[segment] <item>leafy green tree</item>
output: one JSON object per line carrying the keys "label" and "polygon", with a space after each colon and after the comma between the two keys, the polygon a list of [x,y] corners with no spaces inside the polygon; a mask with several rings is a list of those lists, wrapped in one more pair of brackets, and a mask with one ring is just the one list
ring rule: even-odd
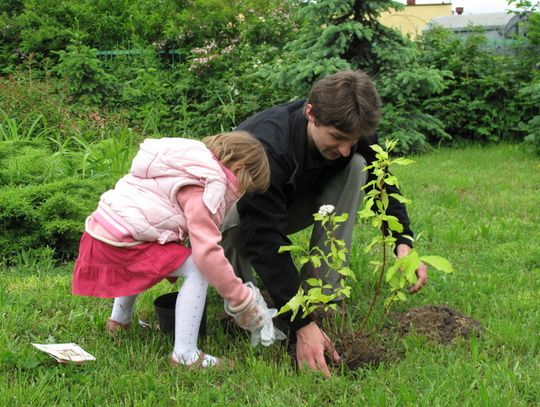
{"label": "leafy green tree", "polygon": [[383,101],[384,112],[379,134],[385,139],[399,138],[400,144],[397,150],[401,152],[425,149],[429,140],[439,141],[451,138],[445,131],[442,122],[429,113],[424,112],[424,103],[433,95],[440,94],[445,87],[444,81],[450,72],[422,64],[420,52],[413,42],[403,37],[396,31],[382,25],[378,20],[381,12],[390,8],[402,9],[401,4],[392,1],[322,0],[317,2],[297,3],[299,27],[297,36],[284,47],[284,52],[274,61],[265,67],[267,75],[279,87],[292,88],[291,93],[297,97],[304,97],[315,80],[344,69],[361,69],[369,73],[375,80]]}
{"label": "leafy green tree", "polygon": [[305,94],[310,85],[317,79],[340,70],[354,68],[363,68],[371,72],[376,72],[379,62],[376,58],[374,49],[379,41],[383,41],[390,37],[392,42],[399,40],[399,36],[389,29],[380,24],[377,19],[382,11],[392,8],[401,8],[401,4],[390,0],[374,1],[352,0],[322,0],[314,2],[295,2],[297,10],[297,19],[300,27],[295,38],[284,47],[284,52],[276,62],[279,67],[277,72],[273,77],[280,86],[293,86],[299,95]]}

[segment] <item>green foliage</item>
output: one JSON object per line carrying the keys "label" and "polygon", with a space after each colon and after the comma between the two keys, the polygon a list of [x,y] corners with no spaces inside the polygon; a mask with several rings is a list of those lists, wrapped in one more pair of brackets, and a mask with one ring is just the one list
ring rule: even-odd
{"label": "green foliage", "polygon": [[538,108],[540,105],[540,74],[536,78],[533,82],[519,90],[519,94],[523,99],[523,105],[529,114],[523,117],[522,121],[519,124],[519,128],[526,133],[525,142],[535,150],[536,154],[540,154],[540,112]]}
{"label": "green foliage", "polygon": [[84,228],[84,220],[94,208],[99,196],[106,188],[105,183],[89,180],[83,180],[71,177],[58,181],[36,185],[27,185],[16,188],[0,188],[0,257],[9,262],[13,261],[16,256],[24,252],[30,252],[35,249],[49,247],[54,249],[56,259],[72,259],[76,256],[80,237]]}
{"label": "green foliage", "polygon": [[39,115],[32,119],[28,118],[30,122],[20,124],[13,118],[9,117],[7,113],[0,109],[0,141],[20,141],[31,140],[35,138],[40,138],[44,137],[48,134],[48,130],[45,128],[40,128],[40,123],[44,120],[43,116]]}
{"label": "green foliage", "polygon": [[[313,267],[317,276],[306,280],[305,285],[311,287],[305,292],[304,287],[300,287],[296,295],[292,298],[280,309],[278,314],[291,312],[291,321],[295,318],[301,310],[302,319],[317,309],[325,311],[336,308],[336,299],[349,298],[352,288],[349,281],[355,281],[355,274],[348,266],[348,250],[344,241],[335,237],[335,233],[341,224],[347,220],[349,214],[335,215],[333,205],[322,205],[318,213],[313,214],[315,222],[320,222],[326,236],[325,244],[327,252],[316,246],[309,250],[297,245],[281,246],[278,253],[289,252],[297,255],[299,268],[309,262]],[[340,281],[340,287],[334,288],[330,285],[323,282],[325,276],[317,275],[323,262],[328,266],[329,270],[333,270],[343,277]]]}
{"label": "green foliage", "polygon": [[9,141],[0,141],[0,187],[18,187],[27,185],[43,183],[55,181],[69,176],[73,170],[69,162],[64,159],[59,154],[54,152],[40,141],[31,141],[11,140]]}
{"label": "green foliage", "polygon": [[373,74],[377,71],[378,62],[374,64],[376,41],[397,40],[396,35],[376,21],[381,12],[391,7],[400,9],[401,5],[396,2],[386,0],[369,2],[357,0],[338,1],[334,0],[323,0],[315,2],[304,2],[298,6],[298,15],[299,27],[298,34],[284,47],[284,51],[268,69],[268,75],[278,86],[292,88],[293,95],[304,96],[312,83],[318,79],[341,70],[362,68]]}
{"label": "green foliage", "polygon": [[116,131],[112,131],[100,140],[94,141],[89,141],[82,136],[76,137],[72,137],[69,141],[68,147],[59,152],[73,163],[73,174],[77,174],[82,178],[98,178],[112,181],[128,173],[133,158],[138,149],[139,142],[142,141],[142,137],[128,128],[123,128]]}
{"label": "green foliage", "polygon": [[[380,294],[383,281],[388,284],[389,292],[384,302],[385,313],[394,302],[408,300],[405,291],[408,286],[414,285],[417,281],[416,272],[423,261],[435,268],[448,274],[454,271],[450,262],[439,256],[420,256],[416,249],[411,249],[407,255],[394,259],[394,263],[389,267],[391,249],[396,243],[395,234],[403,232],[403,227],[397,218],[387,214],[390,199],[395,199],[404,205],[411,204],[410,200],[396,193],[388,193],[386,185],[400,186],[397,177],[389,172],[390,165],[408,165],[413,161],[401,157],[391,158],[390,154],[398,144],[398,140],[385,142],[384,148],[378,145],[371,145],[377,159],[364,169],[373,173],[375,178],[362,187],[366,192],[363,207],[358,213],[359,218],[373,227],[376,231],[380,231],[365,247],[364,254],[372,254],[371,264],[377,280],[370,306],[360,329],[362,333],[373,311],[377,299]],[[347,220],[348,214],[337,215],[333,213],[334,206],[323,205],[314,216],[315,221],[319,221],[326,233],[325,245],[328,249],[328,255],[320,247],[314,247],[309,250],[297,245],[281,246],[279,252],[291,252],[297,255],[299,268],[310,261],[316,273],[324,260],[328,268],[341,274],[340,287],[334,288],[329,284],[323,284],[324,276],[307,279],[305,284],[311,288],[306,292],[301,286],[296,295],[279,310],[279,314],[291,311],[291,321],[302,311],[303,318],[317,310],[336,309],[335,298],[346,299],[351,297],[352,282],[356,280],[355,272],[348,267],[348,250],[343,241],[335,238],[335,232],[341,223]],[[379,249],[383,257],[377,260],[373,254]]]}
{"label": "green foliage", "polygon": [[440,94],[446,89],[448,79],[452,77],[451,72],[422,64],[422,54],[415,44],[409,43],[393,43],[375,50],[380,60],[384,61],[376,78],[377,87],[383,101],[383,112],[379,130],[382,140],[389,140],[396,139],[400,141],[395,152],[406,153],[414,151],[425,151],[431,143],[438,143],[451,140],[451,136],[444,129],[444,122],[426,111],[425,103]]}
{"label": "green foliage", "polygon": [[[31,138],[49,135],[63,128],[67,119],[66,99],[63,95],[57,93],[54,85],[48,80],[42,81],[32,80],[27,73],[17,72],[19,73],[0,80],[0,114],[2,118],[2,124],[4,128],[9,127],[8,134],[28,136],[29,130]],[[7,137],[12,139],[19,137]]]}
{"label": "green foliage", "polygon": [[487,46],[487,40],[480,30],[462,39],[441,28],[434,28],[423,36],[420,43],[423,51],[422,64],[450,71],[443,91],[424,102],[425,111],[444,123],[444,131],[457,139],[481,141],[495,141],[508,140],[518,137],[517,127],[521,110],[515,99],[521,78],[526,79],[529,74],[524,74],[515,58],[494,54]]}
{"label": "green foliage", "polygon": [[[522,38],[515,58],[492,54],[481,31],[463,41],[437,28],[415,43],[377,22],[381,11],[402,6],[394,1],[326,0],[317,1],[199,0],[187,2],[145,0],[133,3],[124,0],[66,1],[59,5],[50,0],[22,2],[7,2],[0,7],[0,71],[13,73],[0,81],[0,109],[10,118],[3,126],[5,138],[51,137],[59,147],[77,138],[92,143],[109,137],[94,117],[120,124],[117,128],[130,127],[145,136],[172,135],[199,137],[230,129],[257,111],[296,98],[305,97],[314,80],[343,69],[362,69],[369,73],[376,83],[383,100],[383,114],[378,132],[380,139],[400,139],[396,152],[405,153],[429,150],[431,145],[449,144],[462,140],[494,142],[526,138],[529,143],[536,144],[538,123],[534,92],[538,60],[536,33],[539,21],[538,1],[512,1],[530,12],[527,37]],[[96,49],[128,49],[140,51],[139,55],[116,56],[108,59],[96,56]],[[174,59],[161,52],[175,49]]]}
{"label": "green foliage", "polygon": [[105,72],[100,61],[96,55],[97,50],[81,44],[75,43],[67,46],[66,51],[58,51],[59,62],[55,70],[61,77],[65,79],[68,86],[68,93],[74,100],[86,105],[99,105],[103,98],[113,90],[113,77]]}
{"label": "green foliage", "polygon": [[359,218],[370,223],[373,228],[382,232],[374,237],[364,250],[366,254],[372,252],[376,249],[382,248],[382,254],[381,259],[372,261],[373,274],[378,277],[374,295],[368,313],[365,318],[362,330],[369,319],[377,298],[380,292],[383,278],[389,286],[389,294],[384,303],[386,311],[394,303],[398,301],[408,301],[405,293],[406,287],[413,285],[417,282],[416,272],[422,262],[426,263],[437,269],[447,273],[453,272],[453,266],[445,259],[438,256],[420,256],[416,249],[411,249],[407,255],[396,259],[392,265],[388,267],[390,248],[394,246],[396,241],[395,234],[403,232],[403,227],[397,218],[387,214],[388,207],[391,197],[404,205],[411,204],[410,200],[396,193],[388,194],[386,186],[391,185],[399,186],[397,177],[389,172],[390,165],[409,165],[412,161],[401,157],[391,158],[390,153],[397,147],[398,141],[385,141],[385,148],[378,145],[370,146],[376,152],[376,160],[364,169],[374,174],[374,179],[366,184],[363,188],[366,192],[363,208],[358,213]]}

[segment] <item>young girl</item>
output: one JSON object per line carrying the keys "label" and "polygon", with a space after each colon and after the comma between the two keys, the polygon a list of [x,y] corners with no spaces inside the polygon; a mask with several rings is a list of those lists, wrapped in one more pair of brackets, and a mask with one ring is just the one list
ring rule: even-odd
{"label": "young girl", "polygon": [[119,180],[113,189],[103,194],[96,210],[86,220],[85,231],[81,239],[78,258],[75,264],[72,286],[74,294],[107,298],[115,298],[111,315],[105,326],[110,333],[129,327],[137,294],[156,284],[164,278],[185,277],[175,306],[175,337],[173,353],[170,357],[172,364],[205,367],[219,365],[222,360],[204,353],[197,348],[198,331],[204,308],[208,282],[225,299],[226,311],[232,315],[240,326],[260,336],[261,330],[266,336],[265,346],[282,334],[274,329],[271,318],[276,311],[268,309],[258,290],[249,283],[245,285],[236,277],[219,244],[221,237],[219,227],[226,212],[245,192],[264,191],[269,185],[269,163],[261,143],[247,132],[231,132],[209,137],[201,141],[178,138],[145,139],[132,163],[130,173]]}

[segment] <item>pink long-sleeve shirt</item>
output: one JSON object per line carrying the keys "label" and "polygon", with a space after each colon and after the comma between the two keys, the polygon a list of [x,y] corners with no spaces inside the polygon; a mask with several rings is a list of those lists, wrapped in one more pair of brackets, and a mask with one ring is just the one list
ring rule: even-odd
{"label": "pink long-sleeve shirt", "polygon": [[[231,265],[225,256],[223,249],[219,244],[221,240],[221,234],[219,227],[221,220],[218,214],[212,214],[203,201],[204,188],[197,185],[188,185],[180,189],[177,194],[177,200],[182,209],[187,221],[187,228],[192,250],[193,260],[210,285],[216,289],[220,296],[229,301],[232,306],[236,306],[242,303],[251,295],[250,291],[235,274]],[[95,238],[104,242],[118,246],[124,246],[137,244],[130,234],[120,235],[117,228],[106,227],[103,223],[103,219],[95,216],[90,216],[86,224],[86,231]],[[110,231],[114,230],[114,234]]]}

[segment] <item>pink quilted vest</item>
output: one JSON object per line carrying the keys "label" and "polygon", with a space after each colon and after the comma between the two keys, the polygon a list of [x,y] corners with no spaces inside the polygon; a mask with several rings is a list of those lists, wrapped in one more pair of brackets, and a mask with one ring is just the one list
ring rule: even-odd
{"label": "pink quilted vest", "polygon": [[236,180],[231,183],[227,177],[227,173],[232,174],[215,159],[211,151],[201,142],[197,140],[180,138],[145,139],[132,163],[130,173],[119,180],[113,189],[104,193],[101,197],[96,213],[111,219],[117,224],[125,228],[137,241],[156,241],[162,244],[173,241],[180,241],[187,237],[186,219],[176,197],[178,190],[187,185],[198,185],[204,187],[203,202],[211,213],[217,216],[220,222],[229,206],[233,203],[226,199],[228,189],[236,194]]}

